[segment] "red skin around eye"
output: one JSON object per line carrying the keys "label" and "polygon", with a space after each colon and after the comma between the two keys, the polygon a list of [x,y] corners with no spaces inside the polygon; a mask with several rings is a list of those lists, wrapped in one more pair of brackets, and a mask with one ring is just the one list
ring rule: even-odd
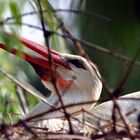
{"label": "red skin around eye", "polygon": [[[53,78],[56,78],[56,82],[59,87],[61,90],[62,91],[66,90],[69,86],[71,82],[72,81],[66,80],[65,80],[62,78],[57,74],[57,76]],[[47,75],[45,75],[41,78],[45,81],[50,82],[52,79],[52,75],[49,71],[49,73],[47,73]]]}
{"label": "red skin around eye", "polygon": [[67,89],[68,87],[69,89],[69,86],[71,82],[72,81],[62,79],[60,76],[58,79],[57,77],[57,84],[58,84],[60,89],[63,91]]}

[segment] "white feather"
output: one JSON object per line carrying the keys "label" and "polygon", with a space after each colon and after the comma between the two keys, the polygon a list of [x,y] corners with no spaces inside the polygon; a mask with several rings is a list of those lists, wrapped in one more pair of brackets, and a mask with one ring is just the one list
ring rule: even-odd
{"label": "white feather", "polygon": [[[101,77],[95,65],[88,61],[82,57],[78,56],[70,55],[63,54],[65,55],[63,55],[65,59],[78,59],[82,61],[85,66],[86,70],[77,67],[73,65],[71,65],[71,70],[66,69],[62,67],[57,67],[56,71],[63,79],[72,81],[70,86],[68,87],[67,88],[65,92],[61,90],[61,89],[58,84],[57,86],[58,90],[61,95],[64,105],[82,103],[84,103],[79,106],[75,105],[67,109],[67,112],[70,114],[81,110],[82,109],[90,110],[95,104],[99,98],[102,88],[102,83],[100,79]],[[47,127],[53,131],[57,129],[54,129],[59,127],[57,125],[62,126],[62,122],[64,122],[64,120],[60,119],[56,119],[56,117],[64,116],[64,114],[63,113],[59,111],[55,111],[41,116],[42,117],[37,118],[38,120],[43,118],[44,122],[42,121],[37,122],[34,124],[42,127],[48,125]],[[58,99],[58,97],[53,84],[49,82],[43,81],[43,83],[46,87],[52,91],[52,95],[49,97],[48,101],[52,104],[53,104],[57,107],[58,107],[62,106]],[[50,107],[44,103],[41,102],[32,109],[26,116],[26,118],[28,118],[39,114],[49,110],[52,107]],[[54,125],[54,122],[58,122],[60,123],[56,123],[56,126],[51,126],[52,123]],[[92,102],[94,103],[88,104],[85,103],[90,101],[94,101]]]}

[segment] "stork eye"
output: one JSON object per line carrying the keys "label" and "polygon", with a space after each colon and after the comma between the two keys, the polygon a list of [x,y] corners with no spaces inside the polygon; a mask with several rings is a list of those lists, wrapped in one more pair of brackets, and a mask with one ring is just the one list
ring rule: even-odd
{"label": "stork eye", "polygon": [[72,64],[78,68],[86,69],[85,68],[85,67],[82,61],[77,59],[72,59],[67,61]]}

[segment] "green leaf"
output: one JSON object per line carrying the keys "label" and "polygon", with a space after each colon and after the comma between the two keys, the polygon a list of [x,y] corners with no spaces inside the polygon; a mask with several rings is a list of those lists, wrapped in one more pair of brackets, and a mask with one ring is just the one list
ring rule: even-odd
{"label": "green leaf", "polygon": [[0,73],[2,73],[4,75],[14,83],[22,88],[29,93],[35,97],[39,100],[44,102],[49,105],[51,104],[47,101],[45,96],[32,86],[28,83],[21,81],[15,77],[11,75],[1,68],[0,69]]}
{"label": "green leaf", "polygon": [[15,20],[17,25],[21,25],[22,21],[22,17],[20,16],[21,14],[20,9],[17,3],[12,1],[12,2],[9,3],[9,6],[11,13]]}
{"label": "green leaf", "polygon": [[5,13],[5,9],[6,7],[4,2],[3,1],[1,2],[0,0],[0,19],[3,19],[3,14]]}
{"label": "green leaf", "polygon": [[[59,32],[61,35],[62,33],[61,25],[63,24],[63,23],[61,19],[54,11],[55,11],[51,5],[47,0],[42,0],[40,1],[42,8],[44,21],[46,26],[47,26],[50,31]],[[65,39],[62,38],[56,35],[52,35],[50,38],[50,44],[52,47],[54,49],[58,51],[65,52],[65,53],[69,51],[68,50],[66,47]],[[33,2],[36,4],[36,8],[39,12],[38,4],[37,0]],[[39,16],[40,18],[40,14],[38,14]]]}
{"label": "green leaf", "polygon": [[24,49],[23,48],[21,44],[21,43],[17,37],[16,33],[13,32],[12,35],[7,34],[7,33],[1,30],[0,33],[0,41],[4,43],[9,51],[13,49],[13,47],[16,48],[18,48],[19,52],[17,53],[20,53],[20,50]]}

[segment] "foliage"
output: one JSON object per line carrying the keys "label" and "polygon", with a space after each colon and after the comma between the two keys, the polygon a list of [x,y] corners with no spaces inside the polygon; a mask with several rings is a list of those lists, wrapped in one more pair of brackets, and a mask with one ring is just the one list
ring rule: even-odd
{"label": "foliage", "polygon": [[[112,51],[113,52],[117,52],[126,56],[133,59],[136,54],[139,50],[140,23],[139,22],[139,12],[138,8],[136,8],[139,4],[137,0],[116,0],[89,0],[85,2],[84,7],[79,1],[78,5],[79,9],[93,13],[94,13],[94,16],[89,15],[85,16],[77,16],[75,20],[76,20],[78,30],[82,39],[104,47]],[[112,89],[115,89],[117,85],[120,81],[125,73],[128,67],[128,66],[123,63],[120,59],[116,59],[115,57],[110,56],[105,53],[99,52],[99,51],[87,48],[88,49],[86,49],[90,57],[97,63],[102,74]],[[134,67],[132,73],[131,73],[129,78],[125,85],[122,93],[125,94],[140,90],[139,85],[139,78],[140,74],[139,71],[139,67]],[[107,95],[103,92],[103,96]],[[140,57],[138,57],[137,60],[140,60]],[[84,27],[89,27],[87,28]]]}
{"label": "foliage", "polygon": [[[14,47],[18,49],[17,56],[22,55],[21,51],[26,50],[24,51],[28,51],[23,46],[19,40],[18,37],[24,24],[23,22],[24,14],[24,8],[28,5],[32,6],[31,10],[34,10],[33,15],[36,14],[38,19],[38,22],[40,22],[40,13],[35,11],[39,11],[38,4],[37,0],[28,2],[23,0],[19,1],[13,0],[7,0],[4,5],[3,1],[0,1],[1,10],[0,21],[1,25],[0,36],[0,41],[6,45],[8,51],[9,50],[10,51]],[[19,77],[17,78],[24,80],[22,81],[27,81],[28,84],[32,84],[38,89],[46,96],[48,96],[49,92],[49,91],[45,89],[42,85],[40,80],[31,67],[31,66],[22,60],[5,52],[2,50],[0,50],[1,61],[0,62],[1,67],[5,72],[3,73],[9,73],[15,77]],[[22,114],[22,109],[19,102],[18,96],[18,92],[16,89],[16,83],[9,80],[6,75],[5,77],[1,72],[0,77],[0,94],[1,92],[0,100],[3,105],[5,101],[7,96],[9,97],[8,100],[9,100],[6,109],[5,121],[9,123],[11,123],[9,120],[8,113],[11,112],[14,119],[15,122],[17,118],[21,118],[21,115],[15,115],[18,117],[15,117],[14,113]],[[62,34],[61,26],[62,22],[60,17],[55,13],[53,8],[48,1],[44,0],[42,0],[41,3],[42,8],[43,12],[44,22],[48,30],[53,31],[57,31]],[[50,40],[50,46],[52,46],[57,50],[64,52],[68,51],[66,48],[65,39],[61,38],[60,37],[56,35],[52,35],[49,40]],[[28,90],[23,94],[25,94],[26,100],[29,108],[31,108],[38,102],[37,99],[32,96],[33,95],[28,94]],[[0,116],[2,117],[5,110],[4,106],[0,106]],[[12,32],[12,35],[9,39],[9,35],[4,30]],[[32,16],[32,14],[30,14],[30,10],[29,9],[29,14],[26,15],[28,16]]]}
{"label": "foliage", "polygon": [[[0,42],[6,43],[7,50],[12,50],[13,47],[18,48],[16,55],[23,55],[20,51],[28,51],[21,43],[18,38],[21,32],[22,26],[27,26],[36,30],[40,30],[44,36],[44,41],[48,47],[52,47],[62,52],[67,52],[70,50],[75,50],[75,53],[84,52],[83,49],[84,48],[90,58],[94,60],[98,64],[102,74],[106,81],[106,83],[114,94],[117,92],[125,94],[130,92],[139,90],[139,75],[140,77],[139,68],[139,60],[136,67],[136,63],[132,61],[134,57],[139,51],[139,38],[140,34],[139,19],[139,15],[134,3],[132,0],[123,1],[119,0],[117,1],[113,0],[90,0],[83,2],[79,2],[77,6],[73,5],[73,7],[80,10],[67,9],[61,9],[55,10],[50,3],[46,0],[41,0],[27,1],[23,0],[19,1],[13,0],[7,0],[5,5],[3,1],[0,1],[0,24],[1,28],[0,33]],[[20,117],[23,110],[21,106],[19,101],[18,94],[17,85],[24,89],[23,93],[27,102],[28,107],[31,108],[38,102],[37,98],[44,101],[45,97],[48,96],[49,92],[43,89],[43,91],[38,79],[39,79],[29,64],[18,58],[12,56],[5,52],[0,49],[0,57],[1,55],[0,64],[0,104],[4,105],[0,107],[0,116],[3,122],[11,123],[11,116],[13,122],[16,122]],[[72,35],[73,31],[71,32],[65,28],[64,22],[60,19],[62,18],[56,12],[65,12],[77,14],[75,17],[75,21],[76,21],[74,25],[78,32],[81,39],[79,39]],[[39,26],[35,26],[27,23],[23,23],[23,16],[31,16],[36,14]],[[31,6],[33,11],[30,11],[26,13],[23,13],[24,9],[27,5]],[[12,36],[6,35],[8,34],[2,31],[6,31],[4,30],[12,32]],[[126,78],[125,85],[118,85],[122,82],[123,84],[123,78]],[[44,34],[46,31],[51,34],[46,37]],[[133,72],[130,74],[129,70],[131,71],[133,64],[134,64]],[[34,89],[30,84],[30,83],[34,85],[38,90]],[[8,11],[9,17],[4,18]],[[74,47],[67,49],[66,45]],[[72,42],[66,42],[66,39],[68,39]],[[107,95],[104,90],[103,96]],[[44,23],[45,29],[42,29],[42,27]],[[26,82],[21,83],[21,79]],[[44,90],[48,94],[46,95],[44,94]],[[129,60],[126,65],[126,59],[127,61],[129,57]],[[20,115],[16,115],[16,113],[20,113]],[[83,53],[85,57],[88,56]],[[121,59],[118,58],[122,55]],[[18,77],[21,77],[20,81]],[[139,58],[137,56],[137,61]],[[41,9],[39,6],[40,3]],[[112,118],[114,117],[112,114]]]}

